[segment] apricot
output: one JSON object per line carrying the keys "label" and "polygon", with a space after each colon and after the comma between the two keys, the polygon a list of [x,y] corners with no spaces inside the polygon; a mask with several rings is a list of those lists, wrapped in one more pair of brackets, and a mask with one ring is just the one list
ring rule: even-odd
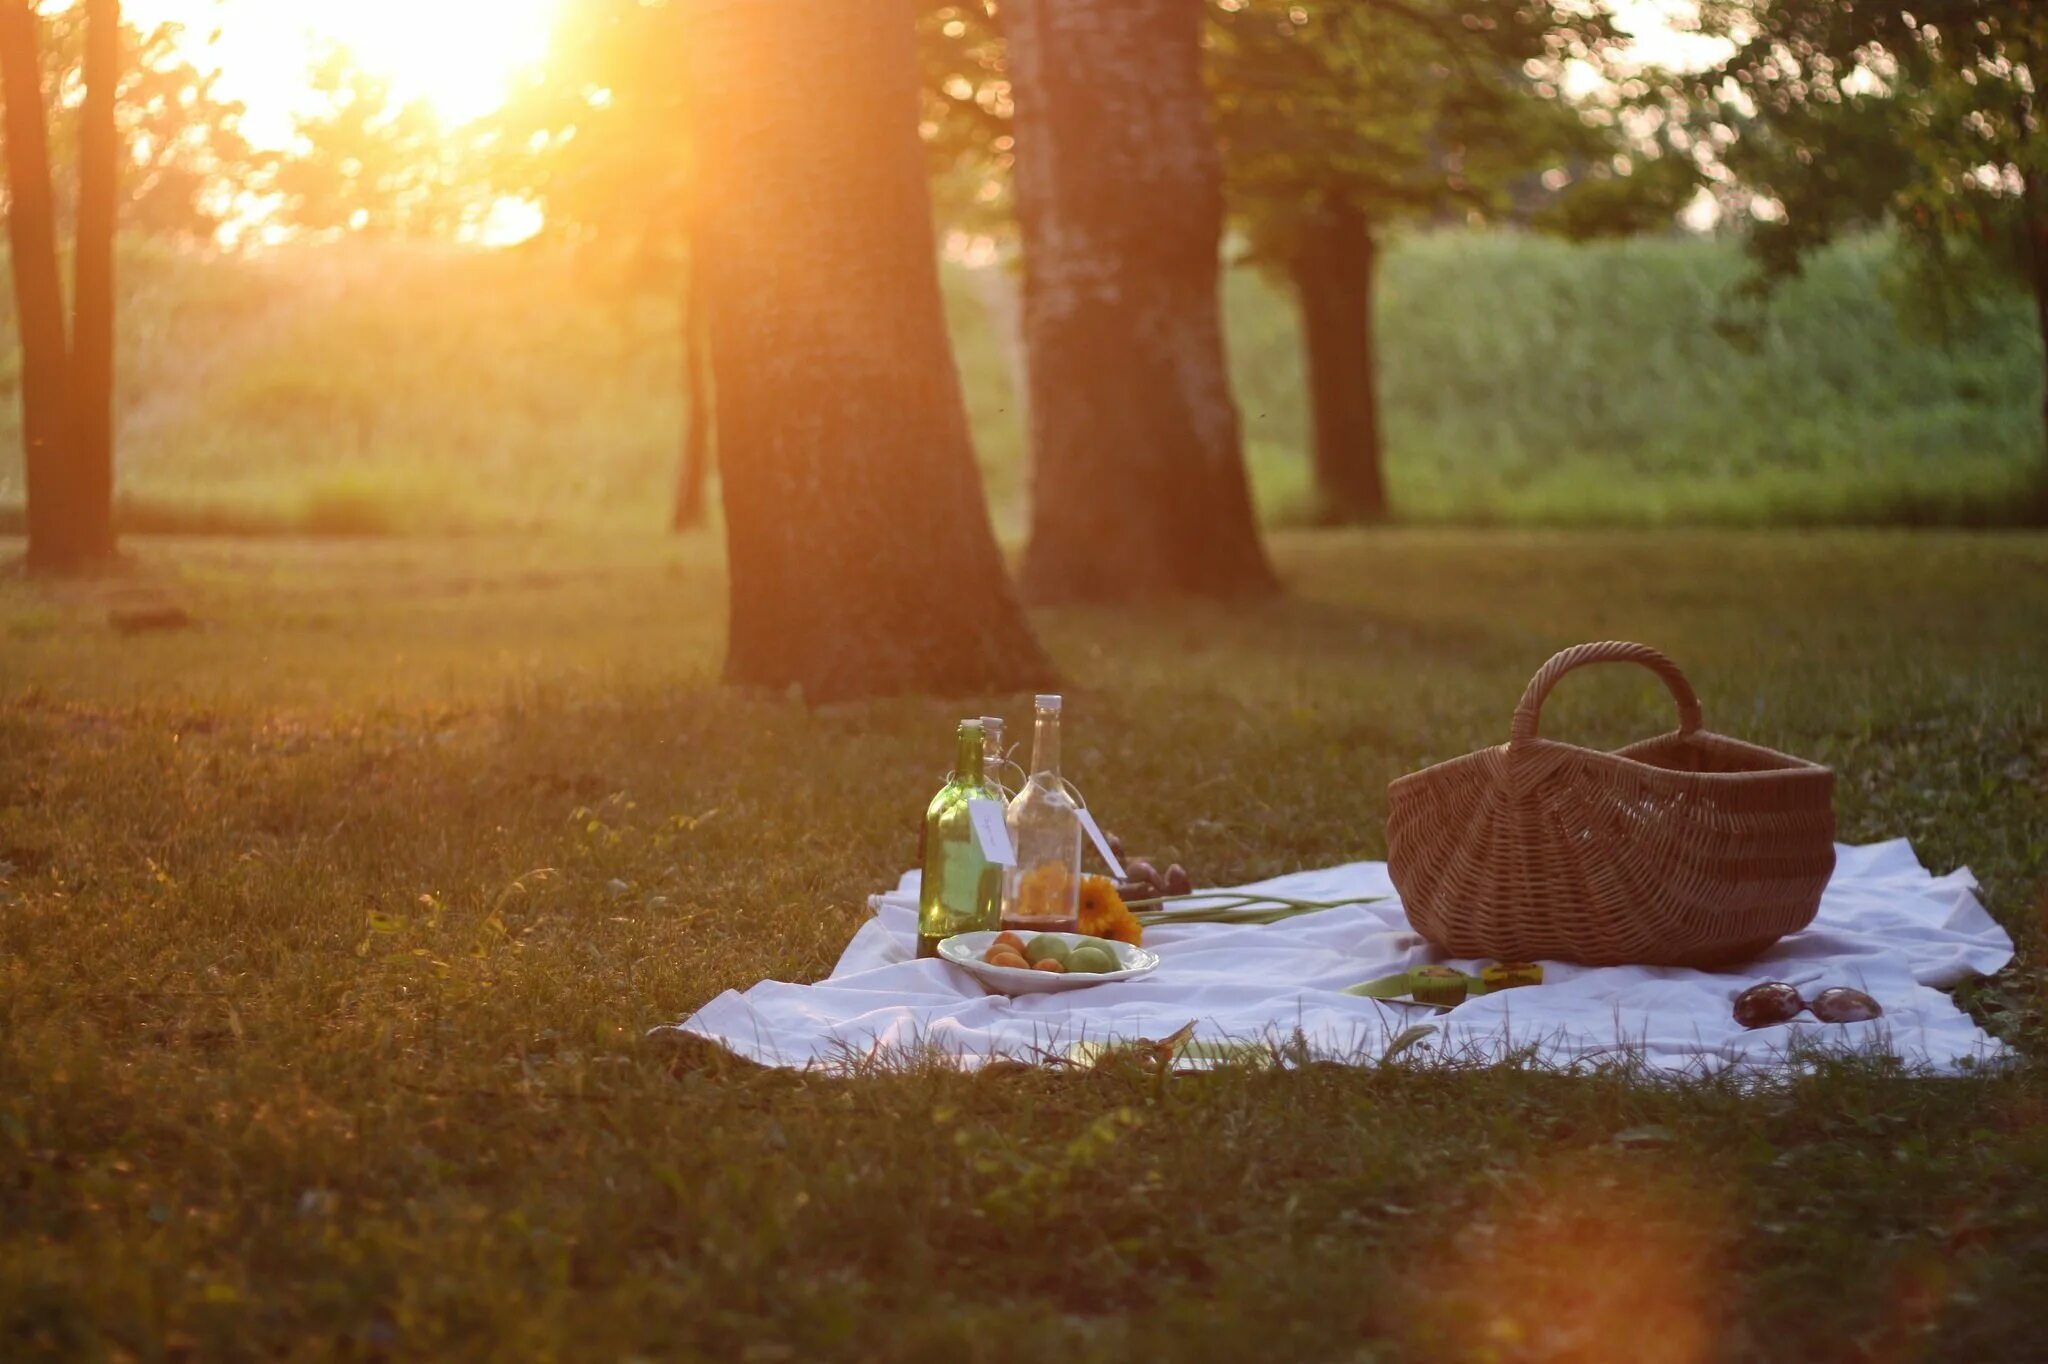
{"label": "apricot", "polygon": [[1065,964],[1057,958],[1048,956],[1041,958],[1030,966],[1032,970],[1058,974],[1065,974],[1067,970]]}
{"label": "apricot", "polygon": [[1029,969],[1029,964],[1021,954],[1007,950],[990,952],[984,959],[987,964],[1016,969]]}

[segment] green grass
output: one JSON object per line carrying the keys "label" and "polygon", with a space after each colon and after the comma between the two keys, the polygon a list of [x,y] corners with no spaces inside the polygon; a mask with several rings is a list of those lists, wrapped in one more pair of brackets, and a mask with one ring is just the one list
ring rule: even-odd
{"label": "green grass", "polygon": [[[1946,341],[1904,333],[1887,300],[1889,265],[1882,241],[1856,241],[1826,254],[1757,314],[1733,301],[1746,267],[1734,243],[1664,238],[1583,247],[1515,235],[1458,232],[1403,238],[1385,262],[1379,312],[1390,485],[1401,515],[1420,522],[1607,524],[2003,524],[2038,516],[2040,347],[2018,296]],[[659,528],[667,505],[682,417],[674,302],[627,289],[596,266],[544,249],[492,253],[349,243],[241,259],[184,256],[138,245],[124,264],[120,483],[136,529],[373,531]],[[1258,501],[1271,522],[1301,520],[1311,509],[1298,334],[1291,303],[1255,272],[1234,271],[1225,287],[1232,362]],[[999,525],[1021,527],[1028,479],[1011,325],[1015,281],[1008,272],[946,268],[947,304],[970,410]],[[0,401],[0,508],[20,501],[15,403]],[[0,319],[0,399],[15,380],[10,315]]]}
{"label": "green grass", "polygon": [[[1127,840],[1220,882],[1381,853],[1388,777],[1501,737],[1527,674],[1558,645],[1613,635],[1659,642],[1691,670],[1713,726],[1835,763],[1844,838],[1910,835],[1930,866],[1973,865],[2025,964],[1964,997],[2024,1058],[2010,1072],[1942,1082],[1841,1066],[1756,1094],[1728,1081],[1665,1087],[1514,1071],[1237,1070],[1166,1082],[1145,1071],[799,1078],[646,1045],[643,1031],[758,978],[824,975],[873,891],[901,870],[962,703],[909,699],[816,710],[715,685],[724,582],[708,537],[138,541],[130,575],[62,586],[0,584],[0,1358],[31,1359],[1254,1359],[2024,1359],[2036,1354],[2048,1266],[2048,1023],[2042,1016],[2048,806],[2048,541],[2035,535],[1413,532],[1280,536],[1288,599],[1250,614],[1193,604],[1036,617],[1069,680],[1072,770]],[[1546,728],[1604,745],[1649,732],[1667,719],[1656,684],[1613,669],[1560,691]],[[106,627],[109,606],[167,597],[193,612],[197,629],[121,638]]]}

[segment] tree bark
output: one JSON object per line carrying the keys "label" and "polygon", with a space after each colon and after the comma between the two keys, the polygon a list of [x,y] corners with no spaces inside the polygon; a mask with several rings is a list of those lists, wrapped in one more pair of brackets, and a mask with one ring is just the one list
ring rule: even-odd
{"label": "tree bark", "polygon": [[1313,430],[1314,465],[1321,512],[1330,522],[1353,523],[1381,520],[1386,516],[1373,318],[1373,291],[1378,251],[1365,215],[1347,205],[1333,205],[1306,219],[1288,263],[1301,309]]}
{"label": "tree bark", "polygon": [[729,680],[801,690],[812,703],[900,692],[963,694],[1044,684],[1051,671],[1011,588],[988,516],[942,310],[924,152],[918,136],[911,0],[699,0],[687,51],[699,116],[702,194],[695,226],[702,251],[730,573]]}
{"label": "tree bark", "polygon": [[27,564],[33,570],[70,568],[75,562],[66,500],[69,459],[67,391],[68,347],[40,68],[38,17],[26,0],[0,0],[0,91],[4,91],[4,125],[10,203],[8,217],[11,271],[22,353],[21,397],[27,530]]}
{"label": "tree bark", "polygon": [[2042,456],[2037,475],[2035,520],[2048,522],[2048,208],[2044,208],[2038,176],[2031,171],[2022,171],[2022,229],[2030,290],[2034,299],[2043,370],[2043,382],[2041,414],[2043,426]]}
{"label": "tree bark", "polygon": [[1024,324],[1028,347],[1034,485],[1030,543],[1023,576],[1027,594],[1039,600],[1114,600],[1168,593],[1229,596],[1272,591],[1276,583],[1258,537],[1225,364],[1218,292],[1222,201],[1220,160],[1207,117],[1198,43],[1203,7],[1192,0],[1015,0],[1005,12],[1016,107],[1016,202],[1025,250]]}
{"label": "tree bark", "polygon": [[2048,224],[2032,225],[2033,249],[2032,290],[2036,307],[2037,333],[2041,344],[2043,364],[2042,434],[2043,438],[2041,462],[2036,472],[2035,523],[2048,523]]}
{"label": "tree bark", "polygon": [[692,243],[686,267],[681,338],[684,398],[686,406],[684,433],[672,529],[682,531],[701,527],[705,521],[713,419],[708,332],[701,266],[702,254]]}
{"label": "tree bark", "polygon": [[85,0],[84,92],[80,112],[79,180],[70,380],[72,402],[71,499],[73,548],[80,559],[104,559],[114,554],[113,501],[115,339],[115,246],[120,150],[115,114],[121,63],[121,8],[118,0]]}

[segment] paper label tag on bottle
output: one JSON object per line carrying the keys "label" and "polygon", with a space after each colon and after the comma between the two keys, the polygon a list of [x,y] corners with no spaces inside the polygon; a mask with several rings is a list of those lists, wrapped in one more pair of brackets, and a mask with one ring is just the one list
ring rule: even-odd
{"label": "paper label tag on bottle", "polygon": [[976,798],[968,801],[968,810],[972,827],[984,858],[991,863],[1004,866],[1015,865],[1015,852],[1006,826],[1004,807],[996,801]]}
{"label": "paper label tag on bottle", "polygon": [[1077,813],[1082,825],[1096,849],[1117,880],[1122,881],[1126,879],[1126,873],[1122,865],[1111,849],[1104,835],[1092,814],[1086,807],[1078,807]]}

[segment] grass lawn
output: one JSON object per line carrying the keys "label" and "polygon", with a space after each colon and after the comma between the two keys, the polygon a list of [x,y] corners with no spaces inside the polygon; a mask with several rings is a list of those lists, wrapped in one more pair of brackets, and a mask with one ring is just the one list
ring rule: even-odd
{"label": "grass lawn", "polygon": [[[907,863],[957,715],[996,707],[1020,721],[1025,697],[826,708],[716,686],[724,596],[716,543],[646,538],[335,542],[135,541],[132,576],[63,589],[0,581],[0,1359],[1117,1359],[2038,1359],[2048,1278],[2048,1045],[2042,970],[2048,869],[2048,537],[1887,534],[1416,532],[1279,536],[1288,599],[1248,613],[1192,605],[1038,616],[1069,681],[1069,769],[1128,843],[1221,882],[1382,853],[1388,778],[1502,738],[1526,677],[1557,646],[1607,636],[1656,642],[1690,670],[1711,726],[1835,763],[1844,839],[1909,835],[1930,867],[1973,866],[2024,963],[1965,998],[2024,1058],[2008,1071],[1951,1081],[1840,1067],[1756,1094],[1727,1082],[1656,1088],[1519,1071],[1238,1071],[1164,1081],[1146,1071],[801,1078],[644,1045],[644,1030],[758,978],[822,976],[879,888]],[[1575,676],[1546,712],[1546,732],[1610,745],[1664,726],[1668,702],[1646,674]],[[108,609],[169,598],[193,613],[198,629],[122,636]]]}

